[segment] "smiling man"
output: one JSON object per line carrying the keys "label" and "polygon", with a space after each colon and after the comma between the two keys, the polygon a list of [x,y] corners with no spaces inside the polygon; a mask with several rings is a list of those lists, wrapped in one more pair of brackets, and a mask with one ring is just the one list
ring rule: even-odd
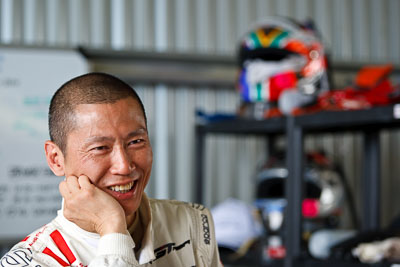
{"label": "smiling man", "polygon": [[63,207],[53,221],[28,236],[14,247],[0,261],[0,266],[33,266],[37,267],[54,266],[168,266],[179,267],[221,266],[216,243],[213,223],[209,210],[200,205],[195,205],[177,201],[148,199],[144,191],[149,180],[152,166],[152,150],[148,134],[146,115],[142,102],[136,93],[130,86],[113,76],[101,73],[90,73],[73,79],[64,84],[53,96],[49,111],[49,129],[51,141],[45,141],[45,152],[48,165],[57,176],[65,176],[59,187],[63,200]]}

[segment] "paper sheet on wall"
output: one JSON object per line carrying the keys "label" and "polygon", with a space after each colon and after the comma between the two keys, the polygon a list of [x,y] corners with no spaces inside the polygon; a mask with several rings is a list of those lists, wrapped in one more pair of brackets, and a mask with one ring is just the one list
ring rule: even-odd
{"label": "paper sheet on wall", "polygon": [[28,48],[10,48],[0,48],[0,187],[0,241],[17,239],[25,236],[34,230],[50,221],[56,214],[61,205],[61,197],[58,190],[58,185],[63,177],[56,177],[47,166],[44,151],[44,141],[48,139],[47,114],[50,100],[52,95],[63,83],[72,78],[88,71],[88,65],[86,61],[78,52],[71,50],[51,50]]}

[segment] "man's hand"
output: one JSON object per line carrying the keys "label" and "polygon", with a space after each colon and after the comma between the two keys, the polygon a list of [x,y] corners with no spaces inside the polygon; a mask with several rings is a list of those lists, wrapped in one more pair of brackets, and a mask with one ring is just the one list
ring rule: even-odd
{"label": "man's hand", "polygon": [[69,220],[73,222],[83,229],[92,232],[96,232],[102,236],[111,233],[126,233],[127,227],[124,210],[114,198],[92,184],[87,176],[82,175],[78,178],[75,176],[70,176],[60,183],[59,188],[60,192],[64,199],[64,216]]}

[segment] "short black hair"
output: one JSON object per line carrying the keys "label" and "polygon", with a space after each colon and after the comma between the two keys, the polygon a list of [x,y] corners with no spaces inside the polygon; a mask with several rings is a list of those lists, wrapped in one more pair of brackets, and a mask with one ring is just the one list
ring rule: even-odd
{"label": "short black hair", "polygon": [[147,120],[145,110],[142,102],[135,90],[129,85],[117,77],[105,73],[93,72],[76,77],[63,84],[55,93],[52,98],[50,103],[48,121],[50,139],[58,146],[64,154],[66,153],[67,139],[68,134],[76,127],[75,122],[75,107],[81,104],[93,104],[114,103],[119,100],[131,97],[138,102],[147,125]]}

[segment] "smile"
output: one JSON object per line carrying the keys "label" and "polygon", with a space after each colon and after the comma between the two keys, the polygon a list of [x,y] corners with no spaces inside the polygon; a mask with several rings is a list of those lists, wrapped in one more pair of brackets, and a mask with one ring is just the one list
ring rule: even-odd
{"label": "smile", "polygon": [[130,191],[133,187],[135,183],[135,181],[133,181],[129,183],[124,185],[117,185],[109,187],[109,189],[111,189],[113,191],[121,193],[126,193]]}

